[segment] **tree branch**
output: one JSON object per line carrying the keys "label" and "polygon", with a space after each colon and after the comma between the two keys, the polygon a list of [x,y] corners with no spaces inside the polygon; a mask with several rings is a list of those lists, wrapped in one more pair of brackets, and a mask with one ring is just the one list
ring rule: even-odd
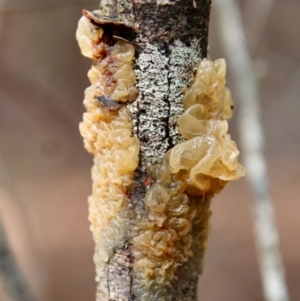
{"label": "tree branch", "polygon": [[[93,59],[94,65],[88,74],[92,84],[86,91],[84,103],[87,109],[80,130],[84,138],[86,149],[94,155],[94,165],[92,175],[94,181],[93,192],[89,200],[91,227],[96,245],[95,260],[98,284],[97,300],[138,301],[167,300],[196,301],[196,289],[208,232],[209,210],[210,199],[200,195],[201,203],[182,194],[180,196],[185,205],[180,205],[179,199],[173,206],[178,207],[180,217],[167,218],[163,212],[159,215],[148,210],[152,202],[158,202],[163,195],[169,200],[171,196],[166,192],[180,183],[174,180],[165,187],[155,184],[162,173],[167,176],[163,159],[170,148],[184,140],[179,133],[177,120],[184,110],[182,101],[184,90],[192,84],[197,66],[206,55],[207,47],[210,0],[149,0],[145,1],[129,0],[110,1],[102,0],[98,11],[90,12],[84,11],[84,17],[80,20],[77,32],[77,38],[83,54]],[[121,129],[132,129],[132,138],[126,137],[126,148],[120,143],[128,133],[123,130],[113,131],[116,125]],[[121,135],[117,144],[109,142],[112,135]],[[176,227],[183,227],[187,229],[177,234]],[[148,197],[149,203],[144,199],[152,192],[158,196]],[[125,157],[119,162],[115,153]],[[151,187],[158,188],[157,193],[152,191]],[[194,254],[197,259],[187,260]],[[135,55],[134,66],[132,63],[134,51]],[[148,256],[148,247],[153,254]],[[189,268],[195,272],[188,273]]]}
{"label": "tree branch", "polygon": [[183,0],[112,1],[104,0],[100,4],[100,10],[92,12],[84,11],[84,15],[79,22],[76,35],[83,55],[93,59],[93,65],[88,75],[92,85],[85,91],[84,104],[87,110],[80,127],[85,147],[94,157],[94,166],[92,170],[93,188],[89,201],[91,227],[96,245],[95,260],[98,285],[97,300],[182,301],[196,301],[196,285],[202,266],[209,231],[210,207],[211,198],[222,190],[226,183],[244,175],[244,170],[237,160],[238,152],[235,144],[227,133],[228,125],[226,119],[232,116],[232,104],[230,91],[225,86],[226,63],[222,58],[214,62],[204,59],[206,55],[210,0],[189,1]]}

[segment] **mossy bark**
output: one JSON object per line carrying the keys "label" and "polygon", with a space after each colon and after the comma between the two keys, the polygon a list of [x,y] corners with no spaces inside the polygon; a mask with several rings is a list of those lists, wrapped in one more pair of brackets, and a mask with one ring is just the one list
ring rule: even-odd
{"label": "mossy bark", "polygon": [[[128,27],[120,28],[120,35],[130,41],[136,47],[136,59],[134,67],[138,82],[139,96],[129,107],[134,125],[134,132],[138,137],[141,143],[139,167],[136,171],[136,183],[135,188],[130,195],[131,205],[134,210],[137,219],[143,215],[145,208],[144,202],[145,190],[144,182],[148,177],[147,165],[156,163],[168,150],[181,141],[178,131],[176,121],[183,111],[182,100],[184,89],[190,85],[193,80],[194,70],[207,53],[208,27],[210,8],[210,0],[116,0],[112,1],[102,1],[101,5],[106,7],[107,14],[129,25]],[[134,260],[132,252],[133,246],[127,241],[123,247],[115,251],[99,279],[97,291],[97,301],[140,301],[134,294],[132,290],[133,277],[134,273],[132,268]],[[196,300],[197,277],[186,275],[173,282],[173,288],[174,296],[172,300],[189,301]],[[129,30],[130,27],[134,28],[133,32]]]}

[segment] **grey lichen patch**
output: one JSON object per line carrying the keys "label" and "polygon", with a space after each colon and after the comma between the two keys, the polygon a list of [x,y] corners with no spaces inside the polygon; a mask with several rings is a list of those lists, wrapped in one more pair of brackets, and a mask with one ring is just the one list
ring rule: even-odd
{"label": "grey lichen patch", "polygon": [[177,1],[181,1],[179,0],[156,0],[157,5],[174,5]]}
{"label": "grey lichen patch", "polygon": [[[139,123],[134,125],[137,127],[137,134],[141,144],[140,150],[141,164],[142,164],[141,168],[144,172],[147,164],[152,164],[166,152],[169,146],[168,137],[168,130],[169,106],[168,97],[169,93],[168,78],[168,59],[163,50],[159,50],[156,46],[147,43],[143,51],[136,60],[136,65],[140,66],[134,70],[137,77],[138,82],[137,86],[141,92],[136,101],[137,104],[135,108],[138,112],[137,122]],[[133,115],[134,113],[134,107],[129,107]]]}
{"label": "grey lichen patch", "polygon": [[[156,0],[149,0],[145,1],[133,0],[132,7],[135,18],[135,25],[137,29],[137,35],[134,41],[138,55],[135,68],[140,94],[135,102],[129,106],[134,125],[134,131],[138,136],[141,143],[140,162],[139,170],[145,174],[145,165],[155,163],[168,149],[180,141],[176,121],[177,117],[182,113],[183,106],[180,100],[184,92],[184,88],[191,82],[193,75],[193,70],[202,57],[206,56],[208,16],[210,0],[198,0],[196,9],[192,6],[192,1],[179,0],[174,2],[172,9],[167,5],[157,5]],[[168,22],[165,21],[168,15]],[[144,197],[140,194],[139,198]]]}
{"label": "grey lichen patch", "polygon": [[131,250],[130,244],[125,244],[123,248],[117,249],[113,255],[110,259],[109,264],[100,273],[97,277],[98,287],[97,285],[96,301],[107,301],[111,300],[126,301],[133,301],[133,297],[131,293],[132,263]]}
{"label": "grey lichen patch", "polygon": [[100,0],[100,10],[101,14],[108,16],[116,15],[116,10],[114,1],[108,0]]}
{"label": "grey lichen patch", "polygon": [[173,146],[183,141],[178,129],[177,120],[179,116],[183,113],[184,108],[183,107],[182,98],[185,91],[186,87],[190,86],[193,80],[193,76],[194,72],[198,65],[201,60],[202,54],[200,45],[202,40],[194,39],[189,46],[188,46],[179,40],[175,40],[169,47],[170,51],[169,60],[169,69],[168,73],[169,89],[168,101],[170,105],[169,133],[170,139],[170,146]]}
{"label": "grey lichen patch", "polygon": [[127,25],[132,27],[134,23],[134,19],[132,7],[132,0],[100,0],[100,9],[98,12],[100,15],[109,17],[110,18],[116,18],[121,22],[126,24]]}
{"label": "grey lichen patch", "polygon": [[148,159],[141,161],[143,171],[145,168],[146,164],[153,164],[172,146],[183,140],[178,131],[177,119],[182,114],[183,110],[182,98],[186,88],[193,80],[193,75],[195,70],[201,59],[200,41],[195,39],[188,46],[179,40],[174,41],[169,47],[168,53],[165,48],[160,49],[154,45],[146,44],[145,48],[136,61],[137,68],[135,70],[138,82],[137,86],[141,92],[136,101],[128,106],[133,120],[135,120],[134,131],[138,136],[141,143],[141,157]]}

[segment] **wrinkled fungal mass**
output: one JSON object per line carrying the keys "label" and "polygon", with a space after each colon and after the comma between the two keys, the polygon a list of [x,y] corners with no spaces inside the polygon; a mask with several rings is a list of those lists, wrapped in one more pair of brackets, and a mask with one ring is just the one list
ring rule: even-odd
{"label": "wrinkled fungal mass", "polygon": [[210,203],[213,196],[221,191],[227,183],[244,176],[245,170],[238,162],[239,151],[228,133],[228,124],[226,120],[232,116],[232,101],[229,89],[225,87],[226,64],[222,58],[213,62],[206,59],[202,60],[196,71],[193,83],[184,93],[183,98],[184,111],[177,121],[178,128],[183,140],[155,161],[159,163],[148,166],[148,178],[145,182],[146,190],[144,201],[145,212],[137,217],[130,208],[128,191],[135,181],[135,171],[138,167],[140,146],[137,136],[133,134],[133,125],[127,104],[135,100],[138,94],[133,66],[135,48],[125,40],[107,34],[103,28],[83,16],[79,22],[76,35],[82,54],[92,59],[93,64],[87,75],[92,85],[86,89],[84,103],[86,111],[80,124],[80,132],[83,137],[86,150],[94,156],[94,164],[92,168],[92,193],[88,200],[91,229],[96,245],[94,259],[96,266],[96,273],[100,276],[116,248],[123,247],[126,241],[133,245],[133,275],[132,288],[139,301],[168,301],[172,299],[172,284],[182,278],[197,278],[202,269],[202,259],[205,251],[209,231]]}
{"label": "wrinkled fungal mass", "polygon": [[97,274],[99,275],[112,255],[115,248],[122,246],[127,236],[130,212],[128,204],[127,188],[131,185],[134,179],[134,171],[138,165],[139,159],[139,142],[136,136],[132,135],[132,123],[129,112],[124,103],[132,101],[136,98],[138,91],[135,86],[136,78],[132,66],[135,49],[129,42],[114,39],[106,35],[102,28],[94,24],[84,16],[79,21],[76,35],[82,54],[92,59],[93,64],[87,75],[92,85],[86,89],[85,94],[84,105],[87,111],[83,116],[83,121],[79,124],[80,132],[84,139],[84,145],[87,151],[94,155],[94,165],[92,169],[92,178],[93,182],[92,193],[88,200],[89,206],[89,219],[91,223],[91,229],[96,246],[95,250],[94,259]]}
{"label": "wrinkled fungal mass", "polygon": [[140,233],[133,238],[135,260],[134,265],[135,277],[133,281],[134,293],[143,301],[161,300],[167,301],[172,299],[172,282],[182,277],[195,278],[202,272],[202,260],[207,243],[207,239],[209,231],[209,218],[211,214],[209,207],[211,198],[222,190],[227,183],[244,176],[245,170],[237,161],[239,153],[235,143],[227,132],[228,126],[226,119],[232,116],[232,101],[229,89],[225,87],[226,64],[222,58],[213,62],[205,59],[199,64],[192,86],[186,90],[183,99],[184,111],[178,120],[179,131],[185,141],[175,146],[154,166],[149,166],[149,174],[152,180],[152,185],[147,189],[145,199],[146,213],[137,223]]}

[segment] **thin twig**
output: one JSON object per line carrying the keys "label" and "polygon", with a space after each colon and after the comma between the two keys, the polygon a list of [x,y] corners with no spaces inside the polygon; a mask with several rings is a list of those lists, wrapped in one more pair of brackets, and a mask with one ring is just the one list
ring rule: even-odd
{"label": "thin twig", "polygon": [[260,106],[257,85],[252,68],[251,60],[245,42],[245,37],[243,29],[239,10],[234,0],[214,0],[219,13],[219,29],[224,47],[228,58],[230,68],[236,84],[237,98],[239,102],[239,128],[241,144],[243,152],[244,163],[248,172],[248,179],[253,192],[255,201],[254,210],[254,217],[256,240],[265,300],[268,301],[289,301],[285,277],[285,273],[279,248],[278,235],[274,210],[268,188],[268,178],[266,162],[262,151],[264,138],[262,127],[260,121]]}
{"label": "thin twig", "polygon": [[274,0],[263,0],[265,1],[257,0],[247,0],[245,4],[244,12],[245,18],[244,18],[246,25],[245,27],[248,28],[247,35],[247,40],[248,50],[252,53],[254,53],[262,36],[264,30],[270,14],[273,4]]}
{"label": "thin twig", "polygon": [[[0,216],[0,279],[3,283],[3,287],[10,301],[31,301],[30,295],[16,261],[11,249],[10,249],[8,241],[6,237],[4,228],[2,222],[1,213]],[[0,152],[0,188],[5,186],[9,186],[9,179],[4,159]]]}
{"label": "thin twig", "polygon": [[26,289],[20,272],[18,268],[13,255],[8,245],[8,244],[1,221],[0,222],[0,276],[3,281],[4,285],[4,289],[6,290],[9,297],[11,301],[30,301],[31,299]]}

